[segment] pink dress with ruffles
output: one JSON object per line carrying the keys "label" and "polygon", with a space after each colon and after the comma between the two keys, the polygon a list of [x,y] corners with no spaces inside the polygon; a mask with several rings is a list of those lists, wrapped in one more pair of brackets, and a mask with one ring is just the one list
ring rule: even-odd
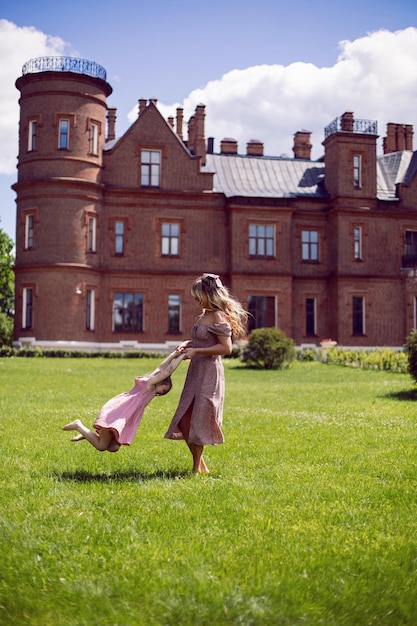
{"label": "pink dress with ruffles", "polygon": [[[224,379],[224,371],[221,356],[210,356],[196,355],[190,361],[184,386],[177,409],[165,436],[168,439],[178,439],[181,435],[178,425],[182,418],[192,405],[189,438],[189,443],[199,445],[216,445],[224,442],[222,430],[224,395],[225,388]],[[217,336],[232,336],[231,325],[227,321],[210,325],[206,325],[199,323],[195,324],[192,330],[192,347],[196,348],[213,346],[218,343]]]}
{"label": "pink dress with ruffles", "polygon": [[116,440],[123,445],[130,445],[134,438],[146,407],[155,395],[155,385],[148,389],[147,384],[149,376],[135,378],[135,385],[130,391],[121,393],[110,399],[101,409],[95,421],[94,426],[95,430],[99,432],[101,428],[106,428],[111,430]]}

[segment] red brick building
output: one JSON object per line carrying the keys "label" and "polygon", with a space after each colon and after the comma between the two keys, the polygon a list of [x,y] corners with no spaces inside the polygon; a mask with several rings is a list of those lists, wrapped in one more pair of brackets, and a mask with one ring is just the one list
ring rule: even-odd
{"label": "red brick building", "polygon": [[198,309],[189,292],[193,278],[206,271],[216,273],[252,314],[249,327],[278,326],[299,344],[318,344],[324,336],[347,346],[402,346],[410,329],[417,326],[417,154],[412,150],[413,127],[389,123],[382,156],[377,156],[377,122],[356,119],[348,111],[325,128],[324,159],[311,161],[310,131],[301,130],[294,135],[294,158],[265,157],[263,142],[251,139],[242,155],[234,138],[222,139],[219,155],[213,153],[213,140],[205,137],[205,106],[200,104],[188,124],[187,138],[183,138],[183,110],[177,109],[176,118],[163,119],[154,101],[139,100],[139,117],[123,135],[116,139],[116,111],[105,103],[112,90],[100,65],[82,60],[62,57],[37,59],[26,64],[16,85],[21,94],[17,193],[15,342],[46,346],[62,344],[95,349],[170,343],[188,338]]}

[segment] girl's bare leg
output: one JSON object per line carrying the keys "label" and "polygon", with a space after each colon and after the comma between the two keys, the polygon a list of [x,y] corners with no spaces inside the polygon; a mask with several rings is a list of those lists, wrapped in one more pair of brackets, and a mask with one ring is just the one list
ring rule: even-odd
{"label": "girl's bare leg", "polygon": [[[84,426],[81,421],[77,419],[63,427],[63,430],[77,430],[84,439],[85,439],[99,451],[106,451],[104,450],[116,451],[114,444],[114,438],[111,431],[105,428],[101,428],[99,436]],[[71,441],[79,441],[78,437],[74,437]]]}

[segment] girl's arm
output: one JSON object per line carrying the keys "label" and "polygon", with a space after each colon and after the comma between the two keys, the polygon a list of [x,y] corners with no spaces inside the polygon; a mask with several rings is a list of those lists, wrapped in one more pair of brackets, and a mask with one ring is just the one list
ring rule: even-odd
{"label": "girl's arm", "polygon": [[166,368],[179,354],[183,354],[185,348],[189,345],[190,341],[186,341],[182,343],[175,349],[175,350],[164,359],[154,371],[153,374],[158,372]]}
{"label": "girl's arm", "polygon": [[168,359],[172,357],[171,362],[167,363],[167,359],[163,362],[166,363],[165,367],[162,369],[158,369],[153,372],[149,378],[147,382],[147,387],[153,386],[161,382],[170,376],[177,368],[181,362],[185,357],[185,352],[177,353],[173,352]]}

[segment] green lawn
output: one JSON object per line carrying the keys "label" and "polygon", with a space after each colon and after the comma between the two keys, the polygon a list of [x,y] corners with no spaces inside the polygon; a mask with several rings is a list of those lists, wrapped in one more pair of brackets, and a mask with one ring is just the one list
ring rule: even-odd
{"label": "green lawn", "polygon": [[174,375],[174,390],[150,403],[133,445],[115,454],[98,452],[85,442],[70,443],[71,434],[60,427],[78,416],[89,426],[106,399],[133,386],[133,377],[154,369],[156,359],[96,359],[0,358],[0,487],[0,624],[16,626],[182,626],[263,625],[386,626],[417,625],[417,425],[415,388],[409,375],[351,369],[317,363],[296,363],[287,371],[257,371],[246,369],[235,360],[226,360],[225,446],[206,448],[206,461],[211,470],[210,476],[191,476],[191,457],[184,443],[162,439],[176,406],[187,367],[184,363]]}

